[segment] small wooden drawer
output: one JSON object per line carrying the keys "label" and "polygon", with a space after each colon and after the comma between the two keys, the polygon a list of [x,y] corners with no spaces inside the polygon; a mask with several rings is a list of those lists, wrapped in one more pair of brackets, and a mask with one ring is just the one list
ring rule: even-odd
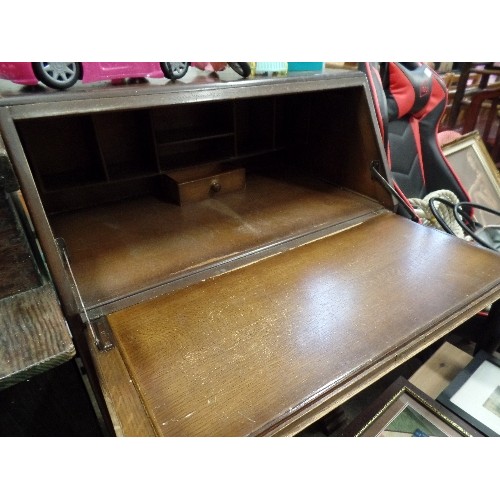
{"label": "small wooden drawer", "polygon": [[169,171],[164,177],[166,190],[169,197],[177,203],[181,205],[185,203],[200,201],[226,193],[244,189],[245,185],[245,169],[236,167],[231,165],[216,163],[211,163],[188,168]]}

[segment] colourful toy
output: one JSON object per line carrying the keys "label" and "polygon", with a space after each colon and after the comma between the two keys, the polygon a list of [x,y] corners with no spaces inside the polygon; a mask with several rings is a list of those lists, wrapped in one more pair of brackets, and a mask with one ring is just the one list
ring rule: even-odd
{"label": "colourful toy", "polygon": [[0,62],[0,79],[6,79],[18,84],[30,86],[37,85],[41,82],[48,87],[59,90],[70,88],[79,80],[85,83],[108,80],[115,82],[120,82],[125,78],[167,78],[171,80],[179,79],[185,76],[190,65],[212,71],[221,71],[228,65],[241,76],[245,77],[250,74],[250,66],[246,63],[201,63],[179,62],[64,62]]}
{"label": "colourful toy", "polygon": [[239,75],[245,78],[251,74],[251,67],[249,63],[245,62],[191,62],[190,65],[197,68],[205,71],[216,72],[223,71],[228,66],[232,69]]}
{"label": "colourful toy", "polygon": [[288,62],[252,62],[251,64],[252,74],[257,75],[285,76],[288,72]]}

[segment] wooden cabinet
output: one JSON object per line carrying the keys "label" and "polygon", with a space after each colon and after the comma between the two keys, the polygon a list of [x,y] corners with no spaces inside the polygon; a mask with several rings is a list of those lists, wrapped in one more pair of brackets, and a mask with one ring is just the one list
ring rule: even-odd
{"label": "wooden cabinet", "polygon": [[[387,180],[387,166],[364,74],[331,69],[321,74],[198,83],[187,79],[181,83],[108,88],[97,86],[74,91],[5,96],[0,113],[0,126],[65,313],[110,423],[118,435],[293,435],[500,297],[500,256],[395,215],[396,201],[371,173],[374,165]],[[196,197],[180,202],[167,186],[172,179],[179,184],[199,180]],[[218,172],[244,174],[230,189]]]}
{"label": "wooden cabinet", "polygon": [[29,219],[26,215],[22,196],[18,188],[3,142],[0,136],[0,390],[17,384],[69,360],[75,355],[75,349],[68,327],[39,249],[33,237]]}

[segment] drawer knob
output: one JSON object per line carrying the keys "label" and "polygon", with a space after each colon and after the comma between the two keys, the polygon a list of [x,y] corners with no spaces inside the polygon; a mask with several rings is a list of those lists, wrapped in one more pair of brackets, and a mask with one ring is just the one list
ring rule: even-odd
{"label": "drawer knob", "polygon": [[214,180],[211,182],[210,189],[212,192],[219,192],[221,189],[221,184],[216,180]]}

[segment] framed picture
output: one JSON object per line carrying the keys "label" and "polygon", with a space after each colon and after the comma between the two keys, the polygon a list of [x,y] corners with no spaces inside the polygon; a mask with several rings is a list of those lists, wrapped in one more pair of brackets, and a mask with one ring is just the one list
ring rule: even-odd
{"label": "framed picture", "polygon": [[[472,202],[500,211],[500,174],[487,149],[478,131],[473,131],[449,143],[443,145],[442,150],[446,158],[458,176],[469,195]],[[483,210],[474,209],[474,214],[478,222],[484,226],[500,224],[500,217]]]}
{"label": "framed picture", "polygon": [[350,423],[343,432],[343,437],[459,437],[484,436],[452,412],[428,396],[403,377],[399,377],[396,381],[387,388],[376,401],[371,404],[368,409]]}
{"label": "framed picture", "polygon": [[500,359],[483,351],[479,351],[468,365],[462,370],[442,393],[436,399],[487,436],[500,436]]}

